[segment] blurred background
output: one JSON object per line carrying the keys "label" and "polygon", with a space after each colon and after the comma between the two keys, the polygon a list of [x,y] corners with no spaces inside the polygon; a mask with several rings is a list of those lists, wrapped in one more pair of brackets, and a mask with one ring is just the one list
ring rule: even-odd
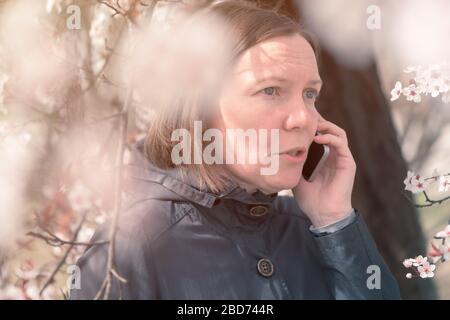
{"label": "blurred background", "polygon": [[[65,299],[76,274],[72,266],[85,249],[96,227],[117,214],[119,199],[127,196],[121,193],[121,166],[127,163],[130,145],[144,136],[154,112],[181,85],[172,79],[208,81],[221,70],[220,39],[208,39],[215,22],[207,21],[199,28],[173,34],[180,20],[212,2],[205,0],[140,0],[0,0],[0,299]],[[450,299],[450,263],[438,263],[434,278],[407,279],[403,259],[428,254],[434,234],[446,228],[450,215],[450,201],[437,201],[449,197],[449,192],[432,185],[426,193],[406,191],[404,181],[409,170],[427,177],[450,174],[450,103],[449,91],[450,33],[450,1],[390,0],[348,2],[343,0],[326,1],[262,0],[251,2],[287,15],[301,22],[316,38],[320,46],[320,72],[325,84],[317,108],[323,116],[346,130],[352,152],[358,167],[352,203],[364,216],[381,252],[397,279],[404,299]]]}

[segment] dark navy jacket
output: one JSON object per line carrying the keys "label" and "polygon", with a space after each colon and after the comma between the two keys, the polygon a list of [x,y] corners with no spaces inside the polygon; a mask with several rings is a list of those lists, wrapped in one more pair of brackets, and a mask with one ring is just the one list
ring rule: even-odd
{"label": "dark navy jacket", "polygon": [[[291,196],[265,195],[260,191],[250,194],[238,186],[232,186],[220,195],[201,191],[188,181],[179,179],[173,171],[166,171],[155,168],[142,155],[142,141],[137,144],[132,153],[132,159],[126,170],[127,205],[122,212],[116,237],[115,260],[116,270],[128,283],[119,283],[114,276],[109,299],[140,299],[400,299],[399,290],[396,282],[379,253],[362,217],[356,210],[350,220],[334,231],[320,233],[310,230],[311,223]],[[107,245],[90,246],[77,263],[81,271],[81,288],[71,290],[71,299],[92,299],[99,289],[105,276],[107,252]],[[98,229],[92,241],[107,240],[109,223]],[[379,283],[375,278],[380,275]]]}

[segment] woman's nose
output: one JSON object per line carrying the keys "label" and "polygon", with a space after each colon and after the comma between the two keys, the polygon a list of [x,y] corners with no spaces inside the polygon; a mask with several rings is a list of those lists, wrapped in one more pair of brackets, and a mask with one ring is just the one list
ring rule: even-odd
{"label": "woman's nose", "polygon": [[313,119],[314,112],[309,107],[305,105],[304,101],[297,102],[291,105],[287,114],[284,126],[287,131],[292,130],[301,129],[310,124]]}

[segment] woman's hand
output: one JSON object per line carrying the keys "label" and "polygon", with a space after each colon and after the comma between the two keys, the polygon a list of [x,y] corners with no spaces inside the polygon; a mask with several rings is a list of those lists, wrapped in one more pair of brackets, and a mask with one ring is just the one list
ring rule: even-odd
{"label": "woman's hand", "polygon": [[356,169],[356,164],[350,151],[345,131],[336,125],[320,117],[317,130],[323,134],[314,137],[314,141],[320,144],[327,144],[330,148],[330,154],[327,160],[313,181],[309,182],[301,176],[299,183],[292,191],[297,202],[301,210],[308,216],[315,228],[324,226],[335,222],[347,216],[352,210],[351,196],[353,187]]}

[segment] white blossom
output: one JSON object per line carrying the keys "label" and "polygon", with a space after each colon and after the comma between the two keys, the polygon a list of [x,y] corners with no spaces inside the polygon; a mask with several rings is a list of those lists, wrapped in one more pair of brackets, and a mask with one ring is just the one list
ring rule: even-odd
{"label": "white blossom", "polygon": [[403,261],[403,265],[407,268],[410,268],[413,264],[415,261],[414,259],[408,258],[410,259],[406,259]]}
{"label": "white blossom", "polygon": [[429,262],[425,261],[422,265],[418,266],[417,270],[419,273],[421,278],[430,278],[434,276],[434,271],[436,267],[434,264],[430,264]]}
{"label": "white blossom", "polygon": [[427,262],[428,258],[426,257],[422,257],[424,256],[420,255],[416,257],[413,262],[413,266],[416,266],[417,267],[422,265]]}
{"label": "white blossom", "polygon": [[424,191],[427,187],[429,183],[428,181],[424,181],[426,180],[418,174],[415,173],[411,171],[408,171],[407,176],[404,181],[405,186],[405,190],[409,190],[413,193],[418,193]]}
{"label": "white blossom", "polygon": [[439,187],[438,191],[441,192],[447,192],[450,186],[450,180],[443,176],[440,176],[439,181]]}
{"label": "white blossom", "polygon": [[391,99],[389,100],[393,101],[397,100],[401,95],[403,91],[402,89],[402,85],[400,81],[397,81],[394,88],[392,89],[391,94]]}
{"label": "white blossom", "polygon": [[441,244],[439,247],[439,252],[441,253],[444,260],[445,261],[450,260],[450,245],[446,244]]}
{"label": "white blossom", "polygon": [[85,227],[81,229],[78,235],[77,241],[80,242],[89,242],[91,239],[96,229],[88,227]]}
{"label": "white blossom", "polygon": [[435,238],[440,239],[444,239],[450,237],[450,224],[448,225],[447,225],[445,229],[436,233]]}
{"label": "white blossom", "polygon": [[419,104],[422,100],[422,95],[431,95],[431,97],[435,98],[441,95],[444,103],[450,103],[450,69],[447,63],[444,62],[439,64],[434,64],[425,68],[421,66],[409,66],[404,69],[404,73],[413,74],[413,78],[409,78],[409,85],[402,87],[401,81],[397,81],[391,92],[391,101],[394,101],[398,99],[401,93],[406,97],[407,101],[412,101]]}
{"label": "white blossom", "polygon": [[404,96],[406,96],[407,100],[408,101],[412,101],[416,103],[420,103],[421,101],[421,97],[420,93],[421,93],[419,89],[416,85],[417,84],[410,84],[410,85],[404,88],[403,91]]}

